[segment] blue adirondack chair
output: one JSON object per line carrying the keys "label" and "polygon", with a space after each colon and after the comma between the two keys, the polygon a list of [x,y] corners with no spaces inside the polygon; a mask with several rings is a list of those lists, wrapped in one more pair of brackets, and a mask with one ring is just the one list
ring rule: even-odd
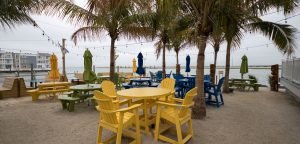
{"label": "blue adirondack chair", "polygon": [[166,78],[170,78],[172,73],[172,72],[171,70],[169,74],[166,74]]}
{"label": "blue adirondack chair", "polygon": [[156,74],[156,81],[159,82],[162,80],[162,71],[157,71]]}
{"label": "blue adirondack chair", "polygon": [[156,75],[152,72],[150,70],[150,74],[151,80],[152,82],[156,82]]}
{"label": "blue adirondack chair", "polygon": [[[220,79],[217,85],[210,85],[210,88],[204,91],[208,94],[208,97],[206,101],[207,104],[217,105],[215,106],[219,107],[220,105],[224,105],[223,96],[221,90],[225,78],[224,77]],[[216,99],[212,99],[212,96],[216,97],[214,98]]]}
{"label": "blue adirondack chair", "polygon": [[173,74],[173,78],[176,80],[175,89],[176,92],[178,97],[183,98],[184,96],[185,88],[186,86],[179,82],[180,79],[184,79],[185,77],[183,75],[179,74]]}
{"label": "blue adirondack chair", "polygon": [[204,75],[204,80],[210,81],[211,80],[210,75]]}

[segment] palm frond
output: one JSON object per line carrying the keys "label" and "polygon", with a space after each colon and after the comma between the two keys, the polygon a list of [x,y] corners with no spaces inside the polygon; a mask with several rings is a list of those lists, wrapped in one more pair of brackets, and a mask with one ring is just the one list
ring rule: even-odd
{"label": "palm frond", "polygon": [[83,38],[85,40],[92,40],[99,39],[101,34],[102,33],[103,33],[105,29],[102,27],[96,27],[86,26],[88,27],[84,27],[80,28],[73,33],[71,37],[71,38],[74,42],[76,46],[78,38]]}
{"label": "palm frond", "polygon": [[88,25],[92,25],[96,23],[97,16],[91,12],[77,5],[71,1],[67,0],[45,0],[43,4],[44,13],[48,15],[57,15],[62,18],[66,18],[68,22],[76,24]]}
{"label": "palm frond", "polygon": [[283,54],[287,54],[289,56],[294,52],[296,48],[295,41],[295,35],[296,29],[289,25],[284,24],[280,24],[266,21],[257,21],[259,22],[254,22],[247,25],[247,28],[252,31],[255,32],[260,32],[264,35],[269,37]]}

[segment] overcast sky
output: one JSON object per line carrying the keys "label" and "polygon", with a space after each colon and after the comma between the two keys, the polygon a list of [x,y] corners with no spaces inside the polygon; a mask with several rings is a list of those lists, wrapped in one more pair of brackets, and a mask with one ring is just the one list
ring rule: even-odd
{"label": "overcast sky", "polygon": [[[78,28],[58,18],[49,16],[38,16],[34,15],[33,17],[38,25],[56,42],[61,41],[62,37],[67,39],[66,45],[68,50],[71,52],[66,55],[66,65],[70,67],[76,66],[77,67],[83,66],[83,53],[85,48],[89,48],[94,56],[93,61],[96,66],[109,66],[109,50],[110,38],[105,34],[101,35],[97,41],[90,42],[79,41],[76,47],[70,38],[72,33]],[[48,38],[42,35],[42,31],[30,25],[20,25],[13,29],[4,29],[0,27],[0,46],[1,50],[13,52],[32,53],[43,52],[52,53],[56,53],[58,57],[61,57],[60,49],[47,40]],[[240,65],[241,61],[241,58],[245,53],[248,57],[248,63],[251,65],[263,65],[280,64],[282,60],[287,58],[281,54],[269,39],[259,34],[249,33],[244,35],[240,48],[235,48],[232,52],[231,64],[236,65]],[[154,44],[156,42],[147,42],[144,40],[127,40],[121,37],[116,43],[118,59],[116,60],[117,65],[128,66],[132,64],[132,60],[139,52],[143,53],[145,60],[144,64],[147,66],[161,66],[161,57],[156,59]],[[180,58],[179,60],[182,65],[185,65],[185,57],[190,54],[191,57],[191,65],[196,66],[197,49],[193,48],[189,48],[180,52]],[[274,13],[261,17],[265,20],[275,22],[286,18],[280,13]],[[205,64],[208,65],[213,63],[213,48],[208,44],[207,46]],[[175,52],[171,51],[167,53],[166,60],[167,66],[175,66],[176,62]],[[226,42],[221,47],[218,59],[217,65],[225,65],[225,58]],[[287,23],[300,30],[300,16],[296,16],[287,20]],[[299,41],[300,33],[297,33],[297,49],[294,55],[296,57],[300,57]],[[290,14],[289,17],[300,14],[299,7],[295,12]],[[61,65],[61,61],[59,58],[59,65]],[[284,19],[281,23],[285,23]],[[81,6],[84,3],[80,3]]]}

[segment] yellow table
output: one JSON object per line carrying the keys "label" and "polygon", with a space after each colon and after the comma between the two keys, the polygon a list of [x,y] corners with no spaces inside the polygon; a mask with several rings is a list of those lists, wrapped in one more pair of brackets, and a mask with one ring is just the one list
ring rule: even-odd
{"label": "yellow table", "polygon": [[161,88],[146,87],[142,88],[135,88],[118,91],[117,94],[119,96],[128,99],[142,99],[143,101],[143,113],[144,113],[141,120],[142,120],[141,126],[144,126],[145,128],[146,134],[150,135],[149,125],[154,124],[155,122],[155,117],[148,114],[149,108],[151,108],[151,107],[148,102],[150,100],[156,99],[160,97],[167,96],[171,94],[171,91],[167,89]]}

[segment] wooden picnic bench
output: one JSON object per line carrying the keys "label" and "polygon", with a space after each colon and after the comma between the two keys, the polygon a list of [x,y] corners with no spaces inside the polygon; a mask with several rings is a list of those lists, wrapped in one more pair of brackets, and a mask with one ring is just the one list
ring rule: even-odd
{"label": "wooden picnic bench", "polygon": [[36,101],[38,98],[40,94],[53,94],[54,96],[58,93],[61,93],[69,91],[70,89],[69,90],[71,83],[69,82],[48,82],[50,83],[45,83],[39,84],[37,89],[35,89],[27,91],[32,97],[32,101]]}
{"label": "wooden picnic bench", "polygon": [[13,77],[6,77],[4,80],[3,84],[0,88],[0,99],[4,98],[13,97],[18,97],[25,96],[27,95],[26,90],[31,89],[33,88],[26,88],[23,78]]}
{"label": "wooden picnic bench", "polygon": [[254,79],[229,79],[229,86],[231,87],[235,87],[239,89],[244,90],[245,90],[247,86],[249,91],[251,87],[252,88],[253,88],[254,91],[258,91],[260,86],[262,85],[258,83],[257,82],[256,84]]}

